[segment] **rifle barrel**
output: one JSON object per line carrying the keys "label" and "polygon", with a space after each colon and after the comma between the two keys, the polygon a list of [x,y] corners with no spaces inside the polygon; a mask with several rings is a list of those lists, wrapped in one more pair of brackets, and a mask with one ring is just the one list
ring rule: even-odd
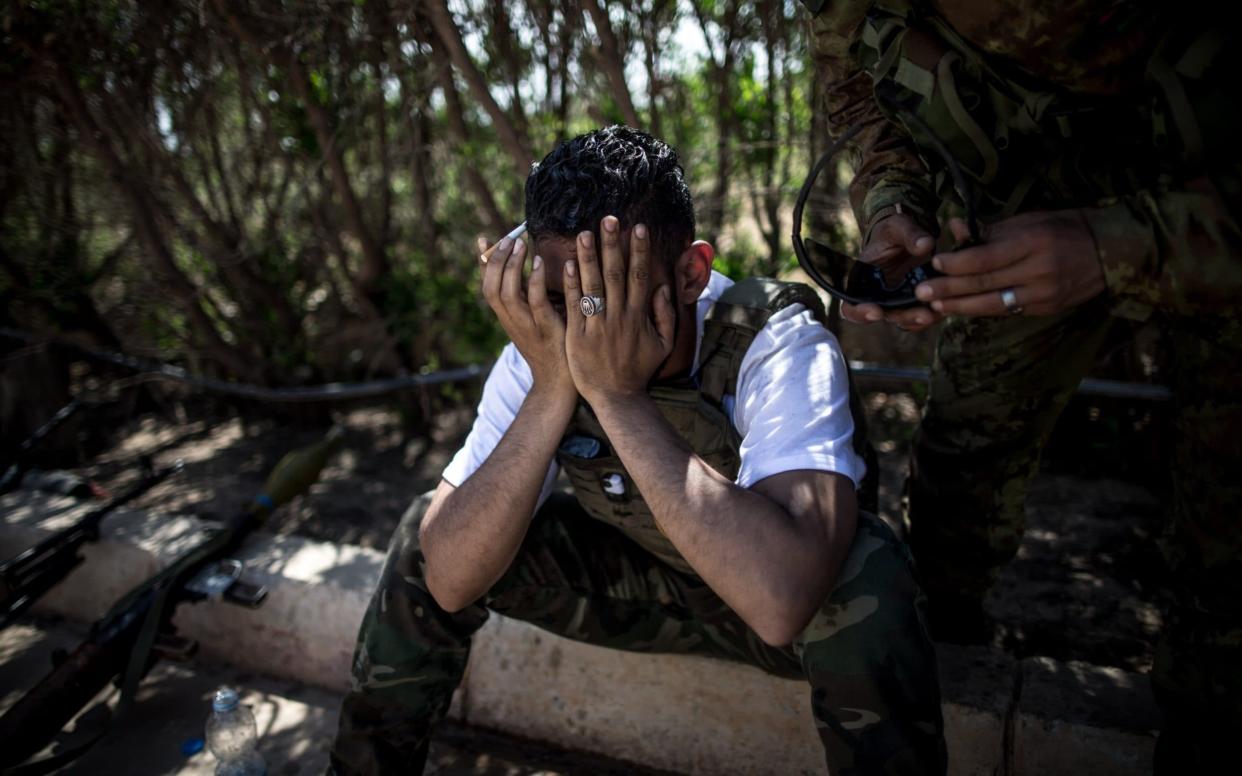
{"label": "rifle barrel", "polygon": [[171,465],[151,473],[124,492],[107,503],[85,515],[74,524],[39,542],[0,565],[0,631],[11,624],[43,594],[65,576],[83,560],[78,551],[84,543],[98,539],[99,524],[108,514],[139,497],[167,478],[182,471],[184,467],[180,459]]}
{"label": "rifle barrel", "polygon": [[24,460],[35,446],[78,410],[83,405],[75,398],[61,408],[49,419],[20,444],[10,460],[0,465],[0,494],[6,493],[18,487],[25,470]]}
{"label": "rifle barrel", "polygon": [[[44,748],[77,712],[113,679],[120,677],[121,693],[115,718],[123,715],[139,682],[156,660],[150,649],[158,632],[169,628],[177,603],[196,597],[184,586],[204,567],[236,549],[273,509],[309,488],[340,442],[340,431],[334,428],[321,442],[285,455],[273,470],[261,494],[236,517],[221,527],[209,529],[207,538],[175,559],[169,566],[122,596],[92,628],[86,641],[0,717],[0,769],[18,765]],[[106,732],[106,727],[82,745],[29,765],[61,766],[80,754]]]}

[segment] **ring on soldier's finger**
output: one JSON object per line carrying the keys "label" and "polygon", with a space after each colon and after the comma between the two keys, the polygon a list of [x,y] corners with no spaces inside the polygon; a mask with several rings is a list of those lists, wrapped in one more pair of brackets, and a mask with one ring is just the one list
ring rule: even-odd
{"label": "ring on soldier's finger", "polygon": [[589,295],[585,295],[580,298],[580,308],[581,312],[584,317],[591,317],[600,313],[604,310],[605,302],[603,296]]}
{"label": "ring on soldier's finger", "polygon": [[1005,289],[1000,292],[1001,300],[1006,310],[1012,315],[1021,315],[1024,309],[1018,302],[1016,293],[1014,288],[1010,287]]}

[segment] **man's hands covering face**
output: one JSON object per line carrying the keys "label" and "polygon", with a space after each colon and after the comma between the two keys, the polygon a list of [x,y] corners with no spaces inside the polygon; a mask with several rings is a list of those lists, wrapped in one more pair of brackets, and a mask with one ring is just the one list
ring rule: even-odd
{"label": "man's hands covering face", "polygon": [[[593,234],[585,231],[578,236],[577,261],[567,261],[564,266],[564,284],[567,313],[566,351],[571,373],[579,394],[593,404],[610,399],[645,392],[649,382],[674,348],[675,313],[671,287],[665,283],[652,292],[651,251],[649,230],[642,223],[633,228],[630,239],[629,262],[623,256],[618,219],[608,215],[601,223],[602,250],[597,253]],[[604,298],[604,309],[590,317],[583,314],[580,304],[582,295]]]}
{"label": "man's hands covering face", "polygon": [[[566,307],[564,320],[549,302],[545,274],[549,270],[538,255],[533,260],[528,281],[522,282],[527,248],[523,240],[502,239],[483,268],[483,294],[504,329],[531,368],[535,388],[562,393],[577,393],[592,402],[642,392],[673,349],[676,317],[670,285],[664,284],[652,291],[650,234],[644,224],[632,229],[628,262],[623,254],[618,220],[610,215],[601,221],[602,250],[597,252],[592,232],[581,232],[576,241],[577,260],[567,260],[562,268]],[[583,294],[603,298],[605,309],[587,318],[580,309]],[[487,246],[480,240],[480,252]]]}
{"label": "man's hands covering face", "polygon": [[[531,368],[535,389],[551,391],[557,394],[574,395],[575,389],[566,358],[565,341],[565,323],[549,302],[545,276],[546,268],[539,256],[534,258],[528,282],[523,284],[523,268],[527,251],[524,240],[513,241],[506,237],[497,246],[492,256],[482,267],[484,297],[497,316],[503,328]],[[486,247],[485,240],[480,239],[480,252]]]}

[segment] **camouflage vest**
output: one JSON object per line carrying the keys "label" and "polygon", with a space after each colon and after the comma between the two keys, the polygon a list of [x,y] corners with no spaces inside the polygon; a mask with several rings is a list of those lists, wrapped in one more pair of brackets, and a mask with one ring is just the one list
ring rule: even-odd
{"label": "camouflage vest", "polygon": [[[1083,97],[1005,70],[959,35],[928,3],[915,0],[876,0],[865,18],[857,54],[875,83],[876,103],[891,121],[900,124],[921,149],[932,149],[920,128],[902,118],[902,110],[913,112],[937,135],[977,187],[980,216],[1001,217],[1032,208],[1092,206],[1102,200],[1201,173],[1204,160],[1230,153],[1241,125],[1231,99],[1221,100],[1218,87],[1203,78],[1210,68],[1219,68],[1226,37],[1217,29],[1174,30],[1161,42],[1148,65],[1148,88],[1140,94],[1118,97]],[[937,192],[951,199],[953,185],[937,153],[924,151],[923,161],[936,176]]]}
{"label": "camouflage vest", "polygon": [[[724,292],[706,315],[695,376],[684,380],[653,385],[649,393],[669,423],[706,463],[728,479],[736,479],[740,464],[739,450],[741,439],[722,403],[725,396],[736,395],[736,384],[742,360],[753,339],[774,313],[796,303],[804,304],[821,324],[826,320],[821,299],[806,285],[752,277],[736,283]],[[577,500],[592,517],[614,526],[651,553],[682,573],[695,573],[656,525],[650,510],[611,445],[589,405],[580,401],[555,457],[572,483]],[[851,389],[851,409],[855,425],[854,447],[867,464],[868,474],[858,497],[865,509],[874,500],[877,471],[874,453],[866,441],[865,421]]]}

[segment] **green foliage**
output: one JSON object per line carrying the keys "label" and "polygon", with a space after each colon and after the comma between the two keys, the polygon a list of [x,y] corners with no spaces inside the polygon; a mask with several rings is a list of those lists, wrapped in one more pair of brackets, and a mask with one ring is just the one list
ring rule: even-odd
{"label": "green foliage", "polygon": [[395,312],[389,319],[389,332],[406,346],[424,338],[444,341],[447,348],[435,354],[422,368],[436,369],[446,365],[485,361],[493,357],[506,340],[490,311],[477,299],[477,283],[443,272],[426,272],[427,262],[413,256],[407,271],[395,272],[385,290],[385,308]]}
{"label": "green foliage", "polygon": [[[618,92],[605,75],[603,53],[578,5],[532,0],[502,5],[475,0],[447,5],[470,57],[503,115],[498,121],[460,60],[448,68],[448,42],[435,38],[424,3],[229,2],[106,0],[28,0],[0,7],[0,185],[0,295],[7,304],[0,318],[56,332],[102,328],[118,345],[234,378],[285,384],[431,369],[490,360],[506,339],[479,295],[473,240],[521,220],[524,167],[502,130],[508,128],[537,160],[560,138],[623,119]],[[690,3],[640,1],[610,7],[632,102],[678,150],[700,207],[719,179],[716,144],[723,136],[734,158],[717,268],[734,278],[792,264],[790,250],[757,239],[749,192],[759,187],[778,194],[786,211],[796,185],[787,171],[805,169],[808,79],[801,25],[793,15],[782,23],[784,39],[766,40],[748,3],[729,30],[725,2],[697,1],[718,57],[727,32],[734,41],[728,107],[722,116],[708,53],[685,34],[699,25]],[[764,64],[774,55],[781,62],[781,89],[771,89]]]}
{"label": "green foliage", "polygon": [[735,281],[750,276],[758,274],[768,274],[761,268],[762,254],[746,232],[738,232],[732,245],[725,250],[718,253],[713,264],[713,268]]}

